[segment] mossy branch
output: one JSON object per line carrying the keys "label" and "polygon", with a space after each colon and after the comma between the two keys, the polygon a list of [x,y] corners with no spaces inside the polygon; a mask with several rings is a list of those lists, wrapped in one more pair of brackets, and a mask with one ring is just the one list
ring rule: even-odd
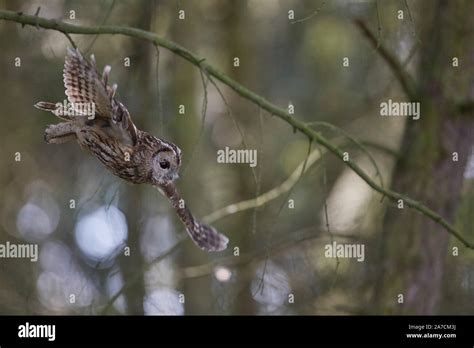
{"label": "mossy branch", "polygon": [[[165,48],[186,60],[229,87],[242,97],[254,103],[264,110],[278,117],[287,123],[295,130],[299,131],[313,141],[321,145],[341,160],[372,188],[394,202],[403,200],[405,205],[414,209],[445,228],[452,235],[468,248],[474,249],[474,244],[465,239],[455,227],[441,216],[421,203],[397,192],[381,187],[353,161],[344,161],[344,154],[342,150],[320,134],[313,130],[302,121],[289,114],[286,110],[271,103],[261,96],[253,92],[206,62],[205,60],[183,47],[173,42],[163,38],[151,32],[131,27],[106,25],[98,26],[80,26],[53,19],[47,19],[37,16],[28,15],[18,12],[0,10],[0,19],[11,21],[26,25],[59,31],[68,35],[72,34],[95,35],[100,34],[123,35],[147,41],[159,46]],[[416,99],[416,93],[411,82],[405,74],[402,78],[405,90],[411,99]],[[385,57],[392,64],[396,62]]]}

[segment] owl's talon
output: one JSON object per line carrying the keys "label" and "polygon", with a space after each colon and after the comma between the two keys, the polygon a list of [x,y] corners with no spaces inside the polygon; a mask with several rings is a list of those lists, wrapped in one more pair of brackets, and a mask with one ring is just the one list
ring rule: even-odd
{"label": "owl's talon", "polygon": [[51,144],[59,144],[64,143],[70,140],[74,140],[76,138],[75,134],[74,125],[68,122],[64,122],[55,125],[51,125],[47,126],[44,132],[44,139],[46,143]]}

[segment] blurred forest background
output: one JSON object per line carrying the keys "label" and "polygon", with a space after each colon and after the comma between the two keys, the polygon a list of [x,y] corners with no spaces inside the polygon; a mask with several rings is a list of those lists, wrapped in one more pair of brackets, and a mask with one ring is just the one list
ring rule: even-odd
{"label": "blurred forest background", "polygon": [[[131,185],[111,175],[96,159],[81,151],[75,142],[48,146],[43,139],[44,127],[59,120],[32,107],[39,100],[62,102],[65,97],[61,76],[68,39],[58,32],[0,20],[0,103],[2,107],[0,134],[0,243],[39,243],[39,260],[35,263],[27,259],[0,259],[0,314],[474,314],[474,250],[466,248],[434,222],[405,206],[402,210],[374,191],[341,161],[330,155],[320,157],[317,144],[312,144],[306,172],[300,178],[301,166],[308,152],[308,139],[218,82],[222,94],[188,61],[143,41],[119,35],[70,35],[85,56],[94,53],[100,70],[106,64],[112,65],[111,83],[118,83],[118,97],[128,108],[138,127],[175,143],[182,149],[184,162],[178,186],[196,217],[206,220],[231,239],[227,251],[215,254],[204,253],[191,242],[166,199],[151,187]],[[379,1],[231,0],[81,1],[22,1],[0,0],[0,9],[18,11],[33,15],[40,5],[40,16],[88,26],[105,24],[135,27],[154,32],[191,50],[240,83],[280,107],[294,106],[294,116],[306,122],[325,121],[337,126],[361,142],[374,159],[387,186],[419,200],[456,225],[466,239],[474,242],[474,164],[471,158],[474,140],[474,112],[456,105],[474,99],[474,1]],[[380,116],[381,101],[409,101],[394,72],[380,53],[382,47],[392,53],[417,85],[422,119]],[[336,130],[313,125],[342,148],[375,180],[379,180],[367,154]],[[217,151],[226,147],[258,150],[258,166],[253,170],[246,164],[217,164]],[[363,243],[365,260],[325,258],[326,243]],[[230,204],[250,200],[273,189],[274,196],[259,207],[223,214],[212,214]],[[377,40],[373,45],[354,20],[364,21]],[[452,161],[452,152],[459,153],[459,161]],[[16,57],[21,58],[21,67],[14,66]],[[349,66],[343,66],[343,57],[349,57]],[[453,66],[453,57],[458,57],[459,66]],[[22,161],[14,161],[18,151]]]}

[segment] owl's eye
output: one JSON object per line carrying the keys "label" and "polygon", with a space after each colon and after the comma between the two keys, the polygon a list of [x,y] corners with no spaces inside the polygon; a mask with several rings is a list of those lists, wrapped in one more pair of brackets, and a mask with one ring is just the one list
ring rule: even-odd
{"label": "owl's eye", "polygon": [[164,161],[160,161],[159,164],[162,169],[168,169],[170,166],[170,162],[165,160]]}

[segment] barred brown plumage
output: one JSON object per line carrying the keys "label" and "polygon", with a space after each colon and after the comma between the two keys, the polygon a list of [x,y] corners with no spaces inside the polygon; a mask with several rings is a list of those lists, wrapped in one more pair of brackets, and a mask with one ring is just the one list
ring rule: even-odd
{"label": "barred brown plumage", "polygon": [[159,189],[170,201],[193,241],[201,248],[207,251],[220,251],[226,248],[228,239],[213,228],[197,221],[181,199],[174,183],[181,164],[181,151],[176,145],[136,128],[126,107],[115,98],[116,85],[108,86],[110,66],[106,66],[101,78],[95,67],[95,58],[91,63],[76,49],[68,49],[64,67],[64,83],[68,100],[71,106],[65,113],[61,103],[40,102],[35,105],[38,109],[49,111],[65,121],[48,126],[45,131],[45,140],[49,143],[59,144],[75,139],[81,147],[93,155],[115,175],[134,184],[150,184]]}

